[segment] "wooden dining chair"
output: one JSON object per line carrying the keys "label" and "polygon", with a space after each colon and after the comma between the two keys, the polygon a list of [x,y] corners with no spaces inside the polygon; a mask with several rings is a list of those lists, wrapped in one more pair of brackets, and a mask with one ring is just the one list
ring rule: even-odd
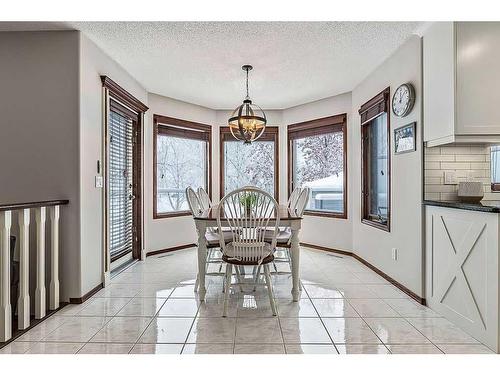
{"label": "wooden dining chair", "polygon": [[[205,234],[205,238],[207,251],[207,255],[205,263],[205,276],[223,276],[226,274],[221,272],[222,258],[217,255],[220,245],[220,236],[218,232],[209,230]],[[196,217],[202,214],[205,210],[203,207],[199,197],[191,187],[188,187],[185,192],[189,208],[193,216]],[[208,272],[208,268],[210,264],[219,264],[219,272]],[[198,291],[199,281],[199,273],[196,278],[194,289]],[[222,237],[228,240],[230,235],[229,233],[223,233]]]}
{"label": "wooden dining chair", "polygon": [[[275,199],[268,193],[259,189],[249,187],[236,190],[228,194],[221,200],[216,213],[219,232],[224,227],[230,229],[231,237],[227,243],[221,240],[220,245],[222,253],[222,259],[226,264],[226,276],[223,317],[227,317],[227,308],[231,285],[233,265],[237,272],[240,266],[263,266],[265,279],[273,315],[277,315],[270,274],[269,264],[274,260],[273,252],[276,246],[276,236],[279,226],[279,206]],[[266,230],[270,228],[274,228],[274,238],[269,242],[265,241]],[[238,277],[238,284],[242,283]],[[270,223],[274,220],[274,224]]]}
{"label": "wooden dining chair", "polygon": [[204,188],[200,187],[197,190],[197,195],[199,199],[201,205],[204,209],[208,209],[212,207],[212,203],[210,197]]}
{"label": "wooden dining chair", "polygon": [[[291,244],[291,227],[284,227],[286,228],[281,228],[276,236],[276,249],[284,255],[280,256],[276,254],[273,263],[274,270],[273,274],[291,274],[292,260],[290,252]],[[299,190],[296,198],[293,199],[293,206],[289,207],[290,214],[300,217],[302,216],[308,203],[310,195],[310,188],[306,187]],[[291,271],[278,271],[276,264],[279,263],[288,263]],[[266,242],[272,242],[272,233],[268,230],[266,233]],[[256,281],[260,276],[260,268],[257,267],[255,277]],[[302,286],[299,283],[300,291]]]}

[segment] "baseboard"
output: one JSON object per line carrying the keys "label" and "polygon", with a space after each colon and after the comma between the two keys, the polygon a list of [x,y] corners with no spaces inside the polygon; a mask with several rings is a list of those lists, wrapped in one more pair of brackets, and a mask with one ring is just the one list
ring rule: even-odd
{"label": "baseboard", "polygon": [[353,256],[353,253],[349,251],[342,250],[326,247],[321,246],[308,243],[300,242],[300,245],[306,247],[329,252],[332,252],[348,256]]}
{"label": "baseboard", "polygon": [[152,251],[147,253],[146,256],[147,257],[164,253],[172,252],[173,251],[185,249],[193,247],[196,247],[197,245],[193,243],[189,244],[188,244],[172,247],[163,249]]}
{"label": "baseboard", "polygon": [[81,304],[90,298],[100,290],[104,287],[102,283],[100,284],[91,290],[83,296],[78,298],[69,298],[70,304]]}
{"label": "baseboard", "polygon": [[362,263],[369,268],[388,281],[410,297],[418,302],[423,305],[426,305],[426,301],[425,298],[419,296],[415,293],[379,269],[358,255],[352,252],[310,244],[301,242],[300,245],[306,247],[324,251],[336,253],[348,256],[351,256]]}

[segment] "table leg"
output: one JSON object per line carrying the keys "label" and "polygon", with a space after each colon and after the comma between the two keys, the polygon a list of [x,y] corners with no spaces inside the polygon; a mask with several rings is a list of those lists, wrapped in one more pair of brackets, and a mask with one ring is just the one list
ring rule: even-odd
{"label": "table leg", "polygon": [[197,228],[198,236],[198,290],[199,300],[202,301],[205,299],[206,292],[205,281],[205,274],[207,253],[206,242],[205,238],[206,226],[204,222],[200,220],[194,220]]}
{"label": "table leg", "polygon": [[293,283],[292,292],[293,301],[298,301],[300,296],[300,292],[299,287],[300,282],[299,265],[300,259],[299,236],[298,238],[299,229],[291,228],[291,257],[292,279],[292,285]]}

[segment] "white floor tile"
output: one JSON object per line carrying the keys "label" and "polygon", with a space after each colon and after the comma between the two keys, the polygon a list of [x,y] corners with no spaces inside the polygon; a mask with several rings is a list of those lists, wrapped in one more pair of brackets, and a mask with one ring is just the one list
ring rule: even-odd
{"label": "white floor tile", "polygon": [[187,340],[188,343],[215,343],[219,344],[226,343],[233,343],[234,341],[236,326],[236,318],[224,318],[220,317],[218,318],[200,318],[195,320],[194,322]]}
{"label": "white floor tile", "polygon": [[87,343],[84,347],[79,350],[78,354],[128,354],[132,348],[134,344],[125,344],[103,343]]}
{"label": "white floor tile", "polygon": [[164,318],[160,317],[153,320],[139,340],[140,343],[185,343],[194,320],[193,318]]}
{"label": "white floor tile", "polygon": [[381,344],[381,342],[368,325],[360,318],[323,318],[322,320],[326,327],[330,336],[335,344]]}
{"label": "white floor tile", "polygon": [[235,342],[239,344],[244,344],[255,343],[259,344],[270,343],[283,343],[279,322],[277,318],[238,318],[236,324],[236,331]]}
{"label": "white floor tile", "polygon": [[364,318],[365,321],[384,344],[430,344],[429,340],[403,318]]}
{"label": "white floor tile", "polygon": [[386,303],[382,300],[378,299],[350,299],[349,302],[351,305],[361,317],[400,317],[400,315]]}
{"label": "white floor tile", "polygon": [[358,344],[346,345],[335,345],[340,354],[390,354],[389,350],[383,345]]}
{"label": "white floor tile", "polygon": [[443,354],[441,350],[438,349],[435,345],[429,344],[412,344],[408,345],[387,345],[388,349],[390,350],[392,354]]}
{"label": "white floor tile", "polygon": [[186,344],[182,350],[182,354],[233,354],[233,344]]}
{"label": "white floor tile", "polygon": [[285,349],[283,344],[235,344],[234,350],[234,354],[285,354]]}
{"label": "white floor tile", "polygon": [[143,344],[139,343],[134,346],[129,354],[181,354],[182,349],[184,344]]}
{"label": "white floor tile", "polygon": [[461,344],[463,345],[455,344],[442,344],[437,346],[446,354],[493,354],[495,353],[485,346],[480,344]]}
{"label": "white floor tile", "polygon": [[477,344],[478,342],[453,324],[444,318],[407,318],[407,320],[434,344],[461,344],[470,343]]}
{"label": "white floor tile", "polygon": [[299,345],[293,344],[289,344],[285,346],[287,354],[333,354],[337,355],[338,353],[334,345],[330,344],[303,344]]}
{"label": "white floor tile", "polygon": [[150,318],[138,317],[114,317],[111,321],[98,332],[91,340],[91,342],[128,343],[135,343],[147,326],[151,320]]}
{"label": "white floor tile", "polygon": [[309,344],[313,344],[317,343],[322,344],[327,344],[332,342],[324,326],[319,318],[281,318],[280,323],[284,341],[287,344],[296,344],[300,343]]}

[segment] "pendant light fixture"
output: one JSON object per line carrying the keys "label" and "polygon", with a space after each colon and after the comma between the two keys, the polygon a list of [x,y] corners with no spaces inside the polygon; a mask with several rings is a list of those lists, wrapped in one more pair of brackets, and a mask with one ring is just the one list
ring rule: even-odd
{"label": "pendant light fixture", "polygon": [[246,97],[242,104],[234,110],[228,122],[232,135],[238,140],[242,140],[245,144],[249,144],[259,138],[264,132],[267,122],[265,113],[258,105],[253,104],[249,96],[248,87],[248,72],[254,68],[250,65],[243,65],[242,68],[246,73]]}

